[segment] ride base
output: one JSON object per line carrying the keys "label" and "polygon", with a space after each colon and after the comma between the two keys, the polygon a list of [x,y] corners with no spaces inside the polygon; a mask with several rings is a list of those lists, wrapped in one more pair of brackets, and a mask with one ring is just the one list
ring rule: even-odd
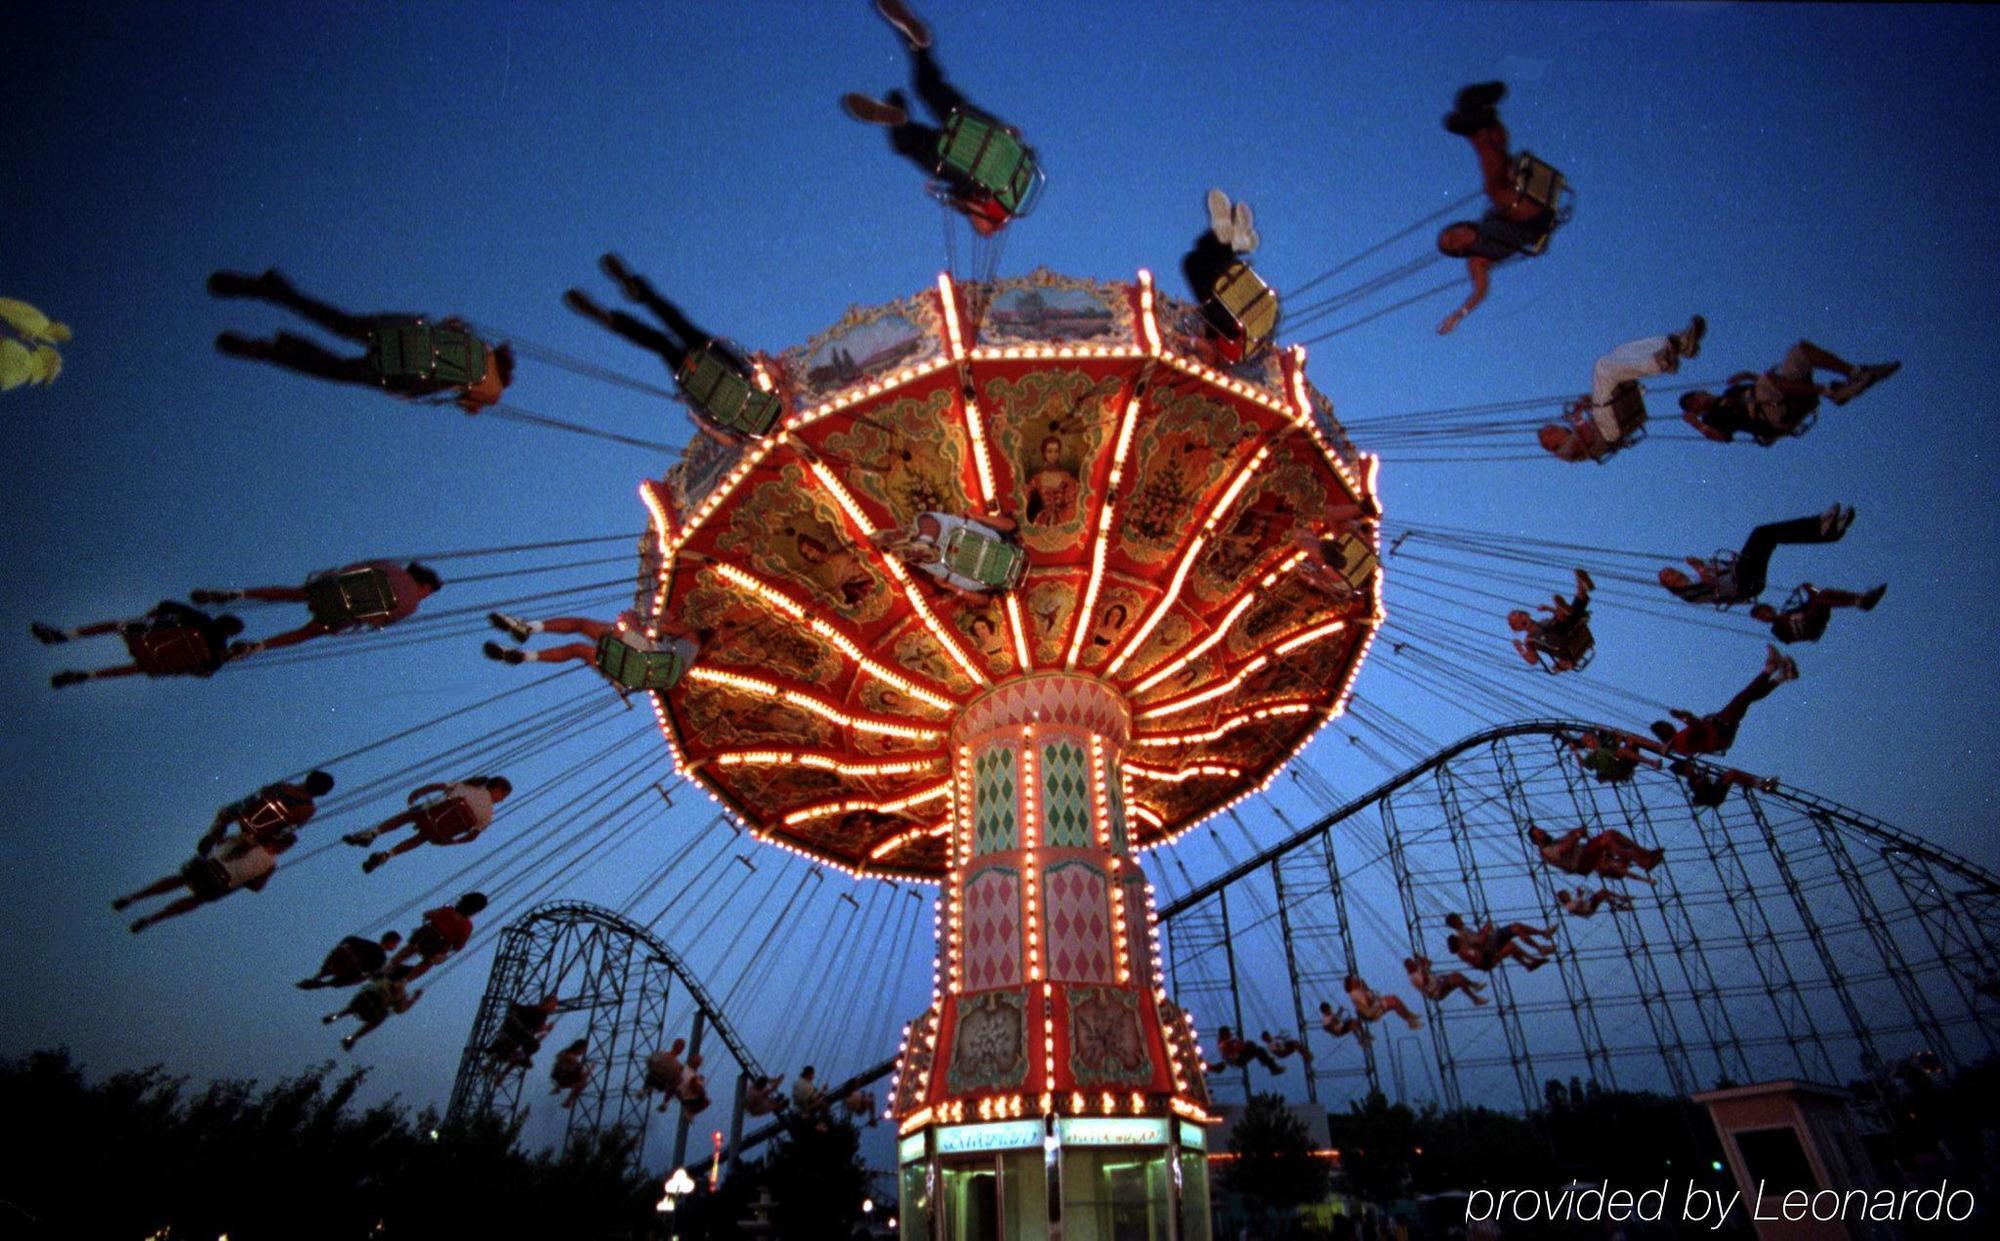
{"label": "ride base", "polygon": [[907,1241],[994,1241],[1012,1239],[1207,1241],[1210,1235],[1205,1133],[1208,1100],[1192,1020],[1168,999],[1158,961],[1151,890],[1131,855],[1118,774],[1132,719],[1122,695],[1093,676],[1049,672],[1006,681],[968,704],[950,728],[952,827],[950,866],[941,903],[936,1003],[905,1035],[891,1109],[899,1124],[900,1234]]}

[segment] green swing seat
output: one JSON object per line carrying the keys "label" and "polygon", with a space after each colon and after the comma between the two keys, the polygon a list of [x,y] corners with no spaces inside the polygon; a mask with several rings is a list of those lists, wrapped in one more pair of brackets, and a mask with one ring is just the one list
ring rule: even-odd
{"label": "green swing seat", "polygon": [[308,582],[305,587],[307,608],[314,619],[322,624],[337,628],[383,619],[394,611],[396,602],[387,574],[379,568],[366,567],[325,575]]}
{"label": "green swing seat", "polygon": [[424,395],[450,388],[468,388],[478,383],[486,373],[487,349],[481,340],[464,329],[432,324],[421,318],[384,317],[371,328],[368,358],[372,371],[390,392]]}
{"label": "green swing seat", "polygon": [[641,636],[621,630],[604,635],[598,642],[596,657],[600,671],[618,685],[626,689],[638,691],[669,690],[680,681],[688,666],[680,652],[671,645],[655,647]]}
{"label": "green swing seat", "polygon": [[1031,213],[1044,179],[1034,152],[992,117],[971,111],[954,112],[941,128],[937,148],[937,175],[956,185],[969,185],[997,205],[1007,218],[1021,218]]}
{"label": "green swing seat", "polygon": [[705,421],[728,433],[754,438],[768,434],[783,412],[783,402],[777,394],[760,389],[745,366],[718,342],[711,341],[687,352],[675,378],[695,410]]}
{"label": "green swing seat", "polygon": [[1562,173],[1530,152],[1522,151],[1517,156],[1513,175],[1515,193],[1540,205],[1549,215],[1549,226],[1533,244],[1522,249],[1519,253],[1528,257],[1538,256],[1545,252],[1556,229],[1570,220],[1574,207],[1574,194]]}
{"label": "green swing seat", "polygon": [[982,589],[995,592],[1009,590],[1018,585],[1025,571],[1027,560],[1026,551],[1012,542],[987,533],[956,526],[948,532],[940,549],[942,565],[950,572],[978,583]]}

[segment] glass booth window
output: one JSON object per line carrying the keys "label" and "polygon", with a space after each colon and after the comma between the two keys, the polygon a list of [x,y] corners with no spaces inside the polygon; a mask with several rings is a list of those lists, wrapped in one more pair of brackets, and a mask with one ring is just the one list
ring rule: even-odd
{"label": "glass booth window", "polygon": [[1169,1236],[1169,1213],[1172,1200],[1168,1156],[1164,1149],[1069,1147],[1063,1153],[1062,1179],[1064,1202],[1063,1219],[1065,1241],[1165,1241]]}
{"label": "glass booth window", "polygon": [[900,1171],[899,1184],[899,1236],[902,1241],[928,1241],[931,1235],[931,1210],[926,1161],[919,1159],[903,1166]]}

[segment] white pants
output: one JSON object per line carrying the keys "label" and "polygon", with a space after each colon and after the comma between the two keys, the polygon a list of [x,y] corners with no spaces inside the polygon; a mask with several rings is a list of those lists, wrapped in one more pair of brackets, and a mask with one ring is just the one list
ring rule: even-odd
{"label": "white pants", "polygon": [[1594,367],[1592,393],[1592,418],[1605,443],[1617,442],[1622,433],[1610,408],[1612,393],[1622,382],[1638,380],[1664,372],[1658,357],[1670,346],[1667,336],[1656,336],[1626,343],[1598,359]]}

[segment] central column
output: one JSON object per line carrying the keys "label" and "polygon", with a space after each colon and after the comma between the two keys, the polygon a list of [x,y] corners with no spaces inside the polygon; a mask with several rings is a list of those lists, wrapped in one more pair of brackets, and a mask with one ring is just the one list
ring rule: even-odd
{"label": "central column", "polygon": [[1060,1236],[1064,1203],[1076,1195],[1060,1181],[1098,1166],[1063,1157],[1063,1149],[1132,1148],[1154,1172],[1132,1188],[1168,1217],[1177,1215],[1187,1175],[1201,1176],[1201,1235],[1206,1235],[1205,1163],[1179,1159],[1182,1147],[1197,1148],[1207,1097],[1192,1029],[1163,991],[1149,885],[1131,854],[1120,769],[1132,719],[1121,694],[1094,677],[1046,672],[1006,681],[966,705],[949,732],[953,807],[949,869],[941,896],[936,1004],[907,1034],[892,1106],[904,1136],[904,1167],[925,1163],[942,1213],[925,1235],[949,1238],[989,1235],[958,1215],[985,1216],[967,1176],[993,1176],[994,1206],[1006,1237]]}

